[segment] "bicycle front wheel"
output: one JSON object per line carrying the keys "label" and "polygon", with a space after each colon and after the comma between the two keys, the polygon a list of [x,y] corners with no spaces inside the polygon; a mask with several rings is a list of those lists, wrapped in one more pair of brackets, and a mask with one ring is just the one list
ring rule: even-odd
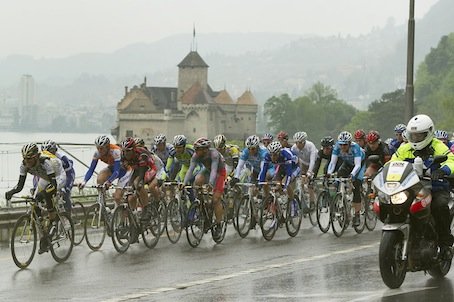
{"label": "bicycle front wheel", "polygon": [[366,222],[365,220],[366,227],[369,231],[373,231],[375,229],[377,222],[377,217],[373,209],[373,199],[371,199],[368,197],[366,197],[365,212]]}
{"label": "bicycle front wheel", "polygon": [[278,227],[279,221],[278,223],[277,208],[274,198],[270,196],[263,202],[260,211],[260,225],[262,232],[263,237],[270,242],[274,236]]}
{"label": "bicycle front wheel", "polygon": [[85,237],[85,223],[86,219],[85,214],[85,209],[82,203],[80,202],[74,202],[72,205],[71,218],[73,222],[74,226],[74,245],[78,245],[81,244]]}
{"label": "bicycle front wheel", "polygon": [[333,231],[333,232],[337,237],[341,237],[344,232],[346,228],[348,216],[347,209],[347,207],[345,199],[342,195],[343,194],[338,193],[335,197],[332,204],[331,213],[331,223]]}
{"label": "bicycle front wheel", "polygon": [[72,251],[74,244],[74,226],[69,213],[61,213],[57,215],[55,229],[50,235],[50,242],[51,240],[50,251],[52,255],[56,262],[62,263],[68,259]]}
{"label": "bicycle front wheel", "polygon": [[169,203],[167,207],[167,211],[166,232],[168,238],[171,243],[177,243],[181,236],[182,230],[182,215],[179,203],[177,199],[172,199]]}
{"label": "bicycle front wheel", "polygon": [[252,221],[252,211],[251,202],[249,196],[244,196],[239,203],[235,210],[235,216],[234,220],[236,221],[236,229],[241,238],[245,238],[248,234],[249,233]]}
{"label": "bicycle front wheel", "polygon": [[315,206],[315,202],[310,200],[310,195],[309,193],[305,193],[304,195],[307,203],[308,203],[309,210],[308,217],[309,215],[309,220],[312,225],[313,226],[317,226],[317,214]]}
{"label": "bicycle front wheel", "polygon": [[360,221],[360,222],[358,226],[353,226],[355,230],[358,234],[362,233],[365,228],[366,222],[365,205],[365,201],[366,203],[365,197],[363,193],[361,193],[361,207],[359,215]]}
{"label": "bicycle front wheel", "polygon": [[318,196],[316,203],[316,210],[317,222],[320,230],[324,233],[325,233],[329,230],[330,226],[330,196],[328,192],[324,191],[322,191]]}
{"label": "bicycle front wheel", "polygon": [[37,243],[37,235],[36,226],[34,222],[30,219],[30,215],[24,215],[19,217],[14,226],[12,233],[10,245],[11,247],[11,252],[14,263],[20,268],[23,269],[29,266],[33,259],[36,251]]}
{"label": "bicycle front wheel", "polygon": [[[161,219],[166,217],[166,213],[163,214],[162,211],[166,211],[166,208],[164,202],[160,202],[163,204],[157,205],[154,203],[148,205],[149,209],[151,212],[150,220],[147,222],[141,221],[142,235],[143,240],[145,245],[150,249],[155,247],[159,241],[160,237],[164,230],[166,221],[161,221]],[[161,206],[164,205],[164,208]]]}
{"label": "bicycle front wheel", "polygon": [[188,211],[187,220],[186,232],[188,243],[193,247],[197,247],[200,243],[204,233],[204,225],[205,219],[203,214],[202,209],[198,202],[194,202],[190,207]]}
{"label": "bicycle front wheel", "polygon": [[[218,244],[222,242],[225,237],[228,221],[227,212],[226,207],[223,200],[221,200],[220,203],[223,209],[223,213],[221,223],[220,221],[220,226],[221,230],[218,235],[217,232],[213,226],[211,230],[213,240]],[[215,218],[213,218],[214,223],[215,222]],[[217,227],[219,226],[214,226]]]}
{"label": "bicycle front wheel", "polygon": [[105,239],[106,233],[106,224],[104,215],[102,213],[101,207],[99,203],[95,203],[87,209],[85,224],[84,226],[85,230],[85,238],[88,245],[90,249],[95,251],[100,249]]}
{"label": "bicycle front wheel", "polygon": [[132,214],[124,204],[119,206],[115,210],[113,214],[111,227],[112,229],[112,241],[115,249],[120,253],[124,253],[129,248],[130,244],[131,234],[131,230],[133,222],[132,221]]}
{"label": "bicycle front wheel", "polygon": [[295,195],[293,200],[289,200],[288,203],[287,207],[286,224],[287,234],[288,232],[289,236],[294,237],[298,234],[301,224],[302,220],[302,211],[301,202],[299,201],[297,196]]}

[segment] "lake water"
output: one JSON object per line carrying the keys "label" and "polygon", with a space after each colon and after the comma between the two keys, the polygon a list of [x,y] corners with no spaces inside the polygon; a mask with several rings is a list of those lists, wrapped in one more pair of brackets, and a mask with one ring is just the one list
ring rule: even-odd
{"label": "lake water", "polygon": [[[51,139],[61,145],[61,150],[67,154],[73,161],[76,174],[76,182],[81,181],[88,168],[82,164],[89,166],[95,149],[94,145],[94,141],[101,133],[42,133],[0,132],[0,206],[4,206],[5,202],[4,193],[16,185],[19,177],[19,168],[22,160],[21,151],[22,146],[30,142],[35,142],[39,143],[49,139]],[[32,176],[28,175],[25,187],[19,195],[26,195],[31,187]],[[97,167],[97,172],[106,165],[100,162]],[[109,135],[111,142],[115,143],[115,139]],[[93,176],[91,180],[92,182],[96,180],[96,176]],[[71,144],[84,144],[79,146]]]}

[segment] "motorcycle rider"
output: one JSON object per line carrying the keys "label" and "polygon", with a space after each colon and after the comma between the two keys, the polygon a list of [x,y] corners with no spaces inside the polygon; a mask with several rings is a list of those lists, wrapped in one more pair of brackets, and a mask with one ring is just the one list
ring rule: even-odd
{"label": "motorcycle rider", "polygon": [[447,160],[436,167],[431,169],[432,187],[432,196],[431,211],[434,218],[439,239],[440,254],[443,259],[452,259],[452,246],[454,242],[454,238],[451,233],[449,211],[448,205],[450,196],[449,193],[449,185],[445,182],[440,181],[445,176],[453,175],[454,169],[454,155],[444,143],[434,137],[434,124],[431,118],[423,114],[419,114],[411,118],[406,127],[407,136],[409,143],[401,145],[393,155],[390,161],[406,161],[413,162],[416,157],[421,157],[426,167],[431,164],[435,156],[447,155]]}

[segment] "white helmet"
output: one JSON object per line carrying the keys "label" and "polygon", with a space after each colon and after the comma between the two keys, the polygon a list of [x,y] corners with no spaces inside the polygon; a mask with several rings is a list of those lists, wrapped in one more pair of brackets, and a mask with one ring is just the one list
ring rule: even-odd
{"label": "white helmet", "polygon": [[187,142],[187,138],[183,135],[176,135],[173,140],[173,146],[185,146]]}
{"label": "white helmet", "polygon": [[215,148],[224,148],[226,143],[226,138],[223,134],[219,134],[214,138],[213,143]]}
{"label": "white helmet", "polygon": [[280,142],[278,141],[274,141],[270,143],[267,147],[268,151],[272,154],[274,153],[278,153],[282,148],[282,146]]}
{"label": "white helmet", "polygon": [[41,150],[43,151],[56,152],[57,150],[57,146],[55,142],[56,141],[50,140],[46,140],[48,141],[44,141],[41,146]]}
{"label": "white helmet", "polygon": [[338,136],[338,143],[341,144],[350,144],[352,140],[352,134],[350,132],[346,131],[342,131]]}
{"label": "white helmet", "polygon": [[259,146],[260,140],[258,136],[256,135],[252,135],[248,137],[245,142],[245,146],[248,148],[251,148]]}
{"label": "white helmet", "polygon": [[293,137],[293,140],[296,142],[305,142],[307,138],[307,133],[305,132],[296,132]]}
{"label": "white helmet", "polygon": [[161,143],[166,143],[166,138],[165,134],[158,134],[154,139],[154,143],[157,145]]}
{"label": "white helmet", "polygon": [[411,118],[406,127],[407,135],[408,140],[411,144],[414,150],[421,150],[430,144],[434,136],[434,125],[432,120],[429,116],[422,114],[415,116]]}
{"label": "white helmet", "polygon": [[102,135],[98,137],[97,137],[95,141],[95,144],[97,147],[101,147],[106,146],[110,144],[110,140],[106,135]]}

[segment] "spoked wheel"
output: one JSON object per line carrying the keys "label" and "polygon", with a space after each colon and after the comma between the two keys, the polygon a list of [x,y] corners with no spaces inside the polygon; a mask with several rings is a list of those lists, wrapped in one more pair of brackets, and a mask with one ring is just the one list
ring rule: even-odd
{"label": "spoked wheel", "polygon": [[164,200],[161,200],[158,205],[157,212],[158,210],[160,226],[159,230],[160,234],[161,235],[162,235],[166,228],[167,214],[167,208],[166,204]]}
{"label": "spoked wheel", "polygon": [[331,209],[331,224],[333,231],[334,234],[338,237],[342,236],[347,225],[348,216],[347,209],[346,201],[345,200],[341,194],[336,194],[336,195],[333,201]]}
{"label": "spoked wheel", "polygon": [[162,216],[166,217],[167,214],[163,215],[161,211],[167,208],[163,209],[160,204],[157,209],[156,204],[149,204],[148,209],[151,213],[150,219],[147,223],[141,222],[142,233],[142,237],[145,245],[149,248],[154,248],[157,244],[163,231],[164,230],[160,228],[165,228],[166,221],[161,222]]}
{"label": "spoked wheel", "polygon": [[204,233],[204,225],[205,219],[200,205],[199,204],[200,200],[192,204],[188,210],[187,219],[186,233],[188,242],[192,247],[197,247],[200,243]]}
{"label": "spoked wheel", "polygon": [[84,228],[85,226],[85,237],[87,244],[91,250],[95,251],[100,249],[105,239],[106,233],[106,224],[104,215],[102,215],[101,207],[99,203],[95,203],[88,208],[86,214],[86,218]]}
{"label": "spoked wheel", "polygon": [[274,198],[270,196],[263,202],[260,211],[260,225],[262,232],[263,237],[267,240],[272,240],[276,232],[279,223],[277,215],[277,207],[275,203]]}
{"label": "spoked wheel", "polygon": [[30,215],[23,215],[17,220],[13,229],[10,244],[11,248],[11,252],[14,262],[19,268],[23,269],[29,266],[33,259],[35,254],[38,240],[37,235],[36,227],[35,223],[30,220]]}
{"label": "spoked wheel", "polygon": [[131,229],[133,226],[132,218],[133,219],[132,215],[126,205],[119,205],[115,210],[113,214],[112,221],[112,240],[114,247],[117,251],[117,252],[122,253],[126,252],[130,245],[131,235]]}
{"label": "spoked wheel", "polygon": [[74,202],[72,206],[71,217],[72,220],[74,225],[74,245],[78,245],[81,244],[85,237],[85,227],[84,227],[86,219],[85,209],[82,203],[80,202]]}
{"label": "spoked wheel", "polygon": [[56,261],[60,263],[66,261],[69,257],[72,251],[74,244],[74,226],[69,213],[61,213],[57,215],[55,222],[55,226],[54,224],[49,231],[50,241],[50,251],[53,257]]}
{"label": "spoked wheel", "polygon": [[404,242],[403,241],[403,234],[399,232],[383,232],[381,240],[379,250],[379,264],[381,276],[384,282],[388,287],[392,289],[399,288],[403,282],[405,278],[406,274],[406,260],[402,260],[402,254]]}
{"label": "spoked wheel", "polygon": [[236,229],[241,238],[245,238],[248,234],[251,226],[252,220],[252,209],[251,202],[249,196],[245,195],[241,200],[238,205],[235,212]]}
{"label": "spoked wheel", "polygon": [[316,203],[316,211],[317,223],[318,225],[320,230],[324,233],[325,233],[329,230],[330,226],[331,207],[330,204],[330,196],[328,192],[324,191],[322,191],[318,196]]}
{"label": "spoked wheel", "polygon": [[373,200],[366,196],[365,214],[366,222],[365,220],[366,227],[369,231],[373,231],[375,229],[377,222],[377,217],[374,211],[373,210]]}
{"label": "spoked wheel", "polygon": [[289,200],[288,203],[286,211],[287,211],[286,219],[285,223],[286,223],[287,234],[288,232],[289,236],[294,237],[298,234],[301,225],[302,219],[302,209],[301,204],[297,196],[295,195],[293,200]]}
{"label": "spoked wheel", "polygon": [[313,226],[317,226],[317,214],[315,206],[315,202],[311,202],[310,199],[310,195],[309,193],[305,193],[305,199],[310,210],[308,214],[310,222],[312,225]]}
{"label": "spoked wheel", "polygon": [[225,237],[226,233],[227,225],[228,224],[227,209],[225,205],[223,200],[220,201],[222,208],[223,206],[223,215],[222,220],[220,224],[221,232],[220,230],[218,235],[216,228],[217,228],[215,221],[215,215],[213,212],[213,217],[214,227],[212,227],[211,231],[213,240],[218,244],[222,242]]}
{"label": "spoked wheel", "polygon": [[183,219],[182,214],[179,203],[177,199],[172,199],[167,206],[167,212],[166,219],[167,217],[166,226],[166,233],[169,241],[173,243],[177,243],[181,236],[182,230],[182,223]]}
{"label": "spoked wheel", "polygon": [[[365,228],[366,222],[365,203],[366,202],[364,194],[361,193],[361,209],[359,214],[360,222],[359,226],[353,226],[354,230],[359,234],[362,233]],[[354,214],[354,210],[352,213]]]}

